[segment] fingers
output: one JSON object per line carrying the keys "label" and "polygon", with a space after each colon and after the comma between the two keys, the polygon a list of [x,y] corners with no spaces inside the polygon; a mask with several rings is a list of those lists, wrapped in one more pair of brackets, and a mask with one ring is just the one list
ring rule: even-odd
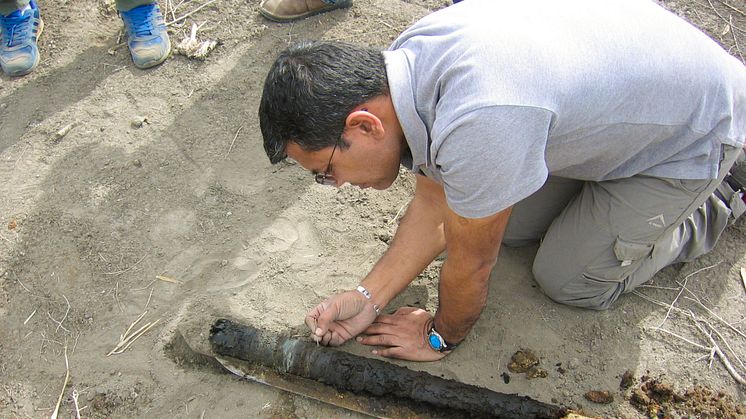
{"label": "fingers", "polygon": [[421,309],[416,307],[401,307],[395,311],[394,315],[404,315],[412,313],[416,311],[425,311]]}
{"label": "fingers", "polygon": [[387,334],[392,332],[396,330],[393,323],[381,323],[377,321],[366,328],[363,332],[364,334],[368,335]]}
{"label": "fingers", "polygon": [[315,332],[317,328],[317,317],[310,313],[305,317],[305,323],[308,328],[313,336],[316,337]]}
{"label": "fingers", "polygon": [[372,351],[373,354],[389,358],[408,359],[407,352],[404,348],[400,347],[392,347],[388,348],[377,349]]}
{"label": "fingers", "polygon": [[398,341],[394,335],[384,334],[374,334],[367,336],[361,336],[357,338],[357,341],[363,344],[371,346],[398,346]]}
{"label": "fingers", "polygon": [[[329,305],[328,299],[323,301],[311,310],[305,319],[305,323],[311,332],[317,342],[326,334],[329,326],[329,321],[323,322],[323,323],[319,321],[320,317],[326,312]],[[329,315],[325,316],[329,318]]]}

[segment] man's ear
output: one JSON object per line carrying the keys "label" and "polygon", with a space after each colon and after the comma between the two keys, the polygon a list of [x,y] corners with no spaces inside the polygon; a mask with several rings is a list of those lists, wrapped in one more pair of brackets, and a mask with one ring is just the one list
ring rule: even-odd
{"label": "man's ear", "polygon": [[364,134],[376,137],[382,135],[384,131],[383,125],[381,121],[378,117],[366,110],[361,110],[357,111],[353,111],[347,116],[345,124],[345,129],[358,130]]}

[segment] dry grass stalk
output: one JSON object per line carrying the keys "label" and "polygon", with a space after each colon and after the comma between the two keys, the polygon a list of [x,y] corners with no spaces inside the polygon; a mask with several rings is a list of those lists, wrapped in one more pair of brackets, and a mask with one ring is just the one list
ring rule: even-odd
{"label": "dry grass stalk", "polygon": [[746,381],[735,369],[729,361],[727,356],[723,352],[712,337],[699,323],[695,322],[696,327],[706,336],[712,346],[713,349],[722,363],[723,363],[727,370],[736,381],[740,384],[746,386]]}
{"label": "dry grass stalk", "polygon": [[190,35],[183,39],[175,48],[176,53],[186,56],[186,57],[201,60],[205,60],[207,56],[217,45],[217,41],[208,39],[203,41],[197,41],[197,32],[206,22],[201,25],[192,24]]}
{"label": "dry grass stalk", "polygon": [[722,0],[719,2],[731,10],[741,15],[742,16],[746,17],[746,12],[742,11],[739,9]]}
{"label": "dry grass stalk", "polygon": [[[685,310],[674,306],[684,291],[693,296],[684,298],[695,303],[704,310],[713,318],[727,326],[741,337],[746,337],[744,333],[740,331],[702,303],[700,298],[686,287],[687,279],[697,273],[717,265],[713,265],[699,270],[687,276],[680,285],[679,292],[673,302],[669,304],[663,303],[647,296],[637,291],[633,291],[633,293],[654,304],[667,308],[667,312],[660,325],[651,329],[673,336],[698,348],[709,352],[709,354],[699,358],[697,361],[709,358],[710,368],[716,356],[734,379],[741,385],[746,385],[743,377],[736,369],[730,361],[729,356],[722,349],[713,336],[713,332],[733,356],[741,367],[745,369],[744,364],[723,335],[707,321],[699,318],[692,310]],[[683,314],[685,318],[689,319],[710,344],[709,348],[661,327],[672,312]],[[702,325],[707,325],[709,332]]]}
{"label": "dry grass stalk", "polygon": [[179,284],[183,284],[183,282],[174,278],[158,275],[155,278],[162,281],[172,283]]}
{"label": "dry grass stalk", "polygon": [[23,325],[26,325],[35,314],[37,310],[35,309],[26,319],[23,323]]}
{"label": "dry grass stalk", "polygon": [[675,305],[680,297],[686,289],[686,285],[690,277],[701,272],[708,270],[720,264],[721,262],[716,263],[716,264],[699,269],[689,274],[685,277],[683,281],[683,285],[680,284],[679,292],[676,297],[671,303],[666,314],[661,322],[657,327],[660,329],[668,318]]}
{"label": "dry grass stalk", "polygon": [[707,0],[708,3],[713,12],[723,21],[726,23],[730,24],[731,30],[733,31],[737,31],[742,33],[746,33],[744,30],[738,27],[731,24],[733,20],[729,19],[726,19],[717,9],[713,4],[711,0]]}
{"label": "dry grass stalk", "polygon": [[141,258],[134,264],[128,268],[123,270],[112,272],[108,272],[102,274],[106,275],[120,275],[127,272],[131,270],[144,260],[147,255],[146,255]]}
{"label": "dry grass stalk", "polygon": [[107,357],[116,354],[120,354],[127,350],[131,344],[135,342],[140,337],[146,333],[158,323],[160,319],[158,319],[153,322],[148,322],[144,325],[134,332],[130,333],[133,329],[147,313],[147,311],[145,311],[128,327],[124,334],[120,335],[120,342],[106,355]]}
{"label": "dry grass stalk", "polygon": [[57,142],[61,140],[76,126],[75,122],[68,124],[56,132],[53,138],[53,142]]}
{"label": "dry grass stalk", "polygon": [[230,146],[225,158],[229,158],[228,157],[232,150],[236,140],[239,134],[243,127],[244,126],[242,126],[238,128],[235,134]]}
{"label": "dry grass stalk", "polygon": [[49,419],[57,419],[59,413],[59,409],[70,377],[69,361],[67,355],[67,345],[64,348],[64,354],[66,369],[65,379],[62,388],[61,392],[59,396],[54,410]]}
{"label": "dry grass stalk", "polygon": [[734,30],[733,29],[734,27],[732,19],[732,15],[730,15],[729,18],[729,28],[731,28],[731,35],[733,39],[736,50],[742,62],[746,64],[746,60],[745,60],[742,52],[738,43],[738,40]]}
{"label": "dry grass stalk", "polygon": [[745,291],[746,289],[746,267],[741,267],[740,271],[740,275]]}
{"label": "dry grass stalk", "polygon": [[77,391],[74,387],[71,395],[75,411],[75,415],[76,419],[80,419],[81,418],[80,414],[80,410],[78,400],[78,396],[79,396]]}
{"label": "dry grass stalk", "polygon": [[178,22],[183,20],[200,10],[205,7],[215,2],[217,0],[210,0],[191,11],[169,22],[164,23],[167,27],[173,25]]}
{"label": "dry grass stalk", "polygon": [[58,321],[51,316],[51,313],[47,313],[49,318],[54,322],[57,324],[57,329],[56,327],[55,332],[58,332],[60,328],[61,328],[67,332],[71,332],[69,330],[65,328],[62,324],[65,320],[69,313],[71,307],[69,301],[65,295],[64,294],[62,295],[65,300],[67,304],[67,308],[65,313],[63,317],[60,321]]}

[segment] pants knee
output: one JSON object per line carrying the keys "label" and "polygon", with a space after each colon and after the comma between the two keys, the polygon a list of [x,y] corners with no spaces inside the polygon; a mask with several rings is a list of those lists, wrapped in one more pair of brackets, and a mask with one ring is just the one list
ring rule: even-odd
{"label": "pants knee", "polygon": [[584,273],[563,276],[549,266],[543,266],[534,262],[533,271],[534,277],[545,295],[556,302],[567,305],[596,310],[606,310],[617,300],[622,293],[624,286],[622,282],[612,281],[594,277]]}

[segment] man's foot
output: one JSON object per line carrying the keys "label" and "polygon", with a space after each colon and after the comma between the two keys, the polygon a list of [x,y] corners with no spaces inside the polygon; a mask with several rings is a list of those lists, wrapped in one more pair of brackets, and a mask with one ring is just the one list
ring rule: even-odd
{"label": "man's foot", "polygon": [[43,23],[40,17],[40,13],[36,3],[32,0],[29,5],[6,16],[0,15],[0,42],[0,66],[4,72],[10,76],[20,76],[30,73],[37,65],[39,61],[39,53],[37,45],[37,40],[43,29]]}
{"label": "man's foot", "polygon": [[135,66],[142,69],[152,67],[162,63],[169,55],[171,48],[170,40],[167,31],[161,12],[157,4],[153,3],[136,7],[128,11],[119,12],[125,27],[130,52]]}
{"label": "man's foot", "polygon": [[337,9],[350,7],[352,4],[352,0],[336,0],[333,5],[320,0],[264,0],[259,8],[259,12],[267,19],[277,22],[289,22]]}

